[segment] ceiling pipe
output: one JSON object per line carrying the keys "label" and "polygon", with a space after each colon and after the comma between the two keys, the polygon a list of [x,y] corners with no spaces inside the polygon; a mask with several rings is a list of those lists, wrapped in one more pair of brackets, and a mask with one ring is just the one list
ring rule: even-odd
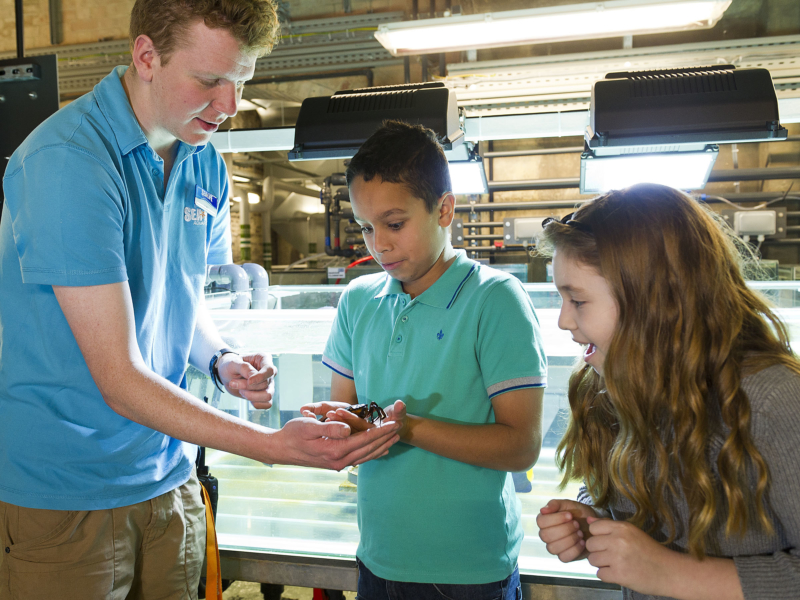
{"label": "ceiling pipe", "polygon": [[16,37],[17,53],[17,58],[24,58],[24,27],[23,4],[23,0],[15,0]]}
{"label": "ceiling pipe", "polygon": [[[753,181],[783,179],[800,179],[800,167],[788,167],[786,168],[765,168],[720,170],[712,171],[707,182],[722,182]],[[578,188],[580,184],[580,177],[573,178],[544,179],[532,180],[498,181],[488,181],[488,189],[495,192],[506,191],[521,191]]]}
{"label": "ceiling pipe", "polygon": [[[473,211],[477,212],[492,211],[521,210],[551,209],[556,208],[574,208],[577,206],[589,201],[589,199],[577,199],[573,200],[551,201],[515,202],[498,202],[490,204],[486,203],[480,204],[464,204],[455,206],[455,212],[464,212],[468,213]],[[471,227],[472,223],[464,225]]]}
{"label": "ceiling pipe", "polygon": [[525,180],[503,181],[488,181],[488,188],[490,192],[540,190],[578,188],[580,185],[580,178],[555,178],[551,179]]}
{"label": "ceiling pipe", "polygon": [[796,179],[800,178],[800,167],[772,167],[770,168],[740,169],[721,170],[711,171],[708,182],[719,182],[752,181],[782,179]]}
{"label": "ceiling pipe", "polygon": [[583,146],[576,146],[574,147],[546,148],[526,150],[506,151],[492,151],[486,152],[481,156],[484,158],[495,158],[516,157],[560,154],[571,153],[581,153],[585,150]]}
{"label": "ceiling pipe", "polygon": [[317,199],[320,199],[320,191],[304,187],[299,185],[287,183],[280,180],[274,179],[272,185],[276,188]]}
{"label": "ceiling pipe", "polygon": [[51,45],[60,45],[63,41],[63,19],[62,0],[49,0],[50,32]]}
{"label": "ceiling pipe", "polygon": [[326,79],[359,76],[364,76],[367,80],[367,87],[373,87],[374,83],[374,73],[372,68],[366,68],[363,69],[316,73],[268,77],[261,77],[247,81],[244,85],[272,84],[289,82],[310,81],[321,79]]}
{"label": "ceiling pipe", "polygon": [[[592,197],[583,199],[517,202],[510,202],[471,204],[457,204],[454,211],[462,213],[493,211],[526,210],[551,209],[573,209],[593,199]],[[783,195],[779,192],[758,192],[755,193],[729,194],[722,196],[731,202],[738,203],[767,201],[777,199]],[[694,193],[693,196],[700,196],[703,201],[710,204],[723,202],[712,195],[706,198],[704,193]],[[495,224],[477,223],[470,223],[468,227],[479,226],[500,226]],[[790,194],[788,200],[797,200],[797,196]]]}
{"label": "ceiling pipe", "polygon": [[[582,153],[584,150],[584,146],[575,146],[571,147],[544,148],[524,150],[500,151],[489,151],[482,154],[482,158],[495,158],[518,157],[561,154],[572,153]],[[780,140],[782,144],[785,141],[800,141],[800,136],[789,136],[784,140]]]}

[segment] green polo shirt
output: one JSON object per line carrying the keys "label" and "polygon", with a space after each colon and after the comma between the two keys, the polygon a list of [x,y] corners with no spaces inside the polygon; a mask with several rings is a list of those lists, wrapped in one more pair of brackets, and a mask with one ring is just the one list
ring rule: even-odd
{"label": "green polo shirt", "polygon": [[[491,398],[510,390],[546,386],[546,361],[537,319],[530,298],[516,278],[468,259],[462,250],[448,269],[427,291],[412,300],[398,281],[383,273],[359,277],[343,293],[322,362],[340,374],[354,380],[359,401],[386,406],[401,398],[411,414],[461,424],[487,424],[495,421]],[[361,536],[357,555],[374,574],[387,580],[429,583],[486,583],[505,579],[515,568],[524,533],[520,524],[520,508],[510,474],[455,461],[399,442],[384,457],[358,466],[358,522]]]}

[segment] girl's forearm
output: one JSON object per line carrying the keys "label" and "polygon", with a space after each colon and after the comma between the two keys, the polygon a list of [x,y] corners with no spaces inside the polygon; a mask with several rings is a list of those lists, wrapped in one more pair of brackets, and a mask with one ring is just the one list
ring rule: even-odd
{"label": "girl's forearm", "polygon": [[687,554],[678,552],[672,552],[671,564],[668,570],[672,574],[664,583],[665,589],[662,595],[675,598],[679,600],[744,600],[743,591],[733,559],[708,557],[699,560]]}

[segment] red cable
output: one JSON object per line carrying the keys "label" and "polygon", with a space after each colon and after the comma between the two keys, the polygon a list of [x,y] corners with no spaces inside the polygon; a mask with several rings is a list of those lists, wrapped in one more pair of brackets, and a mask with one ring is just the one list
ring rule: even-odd
{"label": "red cable", "polygon": [[[374,259],[374,257],[370,255],[365,257],[364,257],[357,260],[349,264],[345,269],[345,271],[353,267],[358,265],[369,261]],[[337,279],[335,283],[339,284],[341,280],[341,278]]]}
{"label": "red cable", "polygon": [[346,268],[346,270],[352,267],[374,259],[374,257],[370,255],[365,257],[364,257],[357,260],[349,264]]}

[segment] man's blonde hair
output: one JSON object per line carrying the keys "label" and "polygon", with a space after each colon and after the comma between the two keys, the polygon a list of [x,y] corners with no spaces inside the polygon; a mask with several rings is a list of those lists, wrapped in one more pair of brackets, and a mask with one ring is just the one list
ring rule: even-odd
{"label": "man's blonde hair", "polygon": [[226,29],[239,42],[243,50],[262,56],[270,52],[278,37],[279,24],[276,7],[272,0],[136,0],[131,13],[130,28],[131,49],[139,35],[146,35],[151,39],[163,65],[167,63],[171,55],[182,42],[185,34],[191,24],[197,20],[202,20],[207,27]]}

